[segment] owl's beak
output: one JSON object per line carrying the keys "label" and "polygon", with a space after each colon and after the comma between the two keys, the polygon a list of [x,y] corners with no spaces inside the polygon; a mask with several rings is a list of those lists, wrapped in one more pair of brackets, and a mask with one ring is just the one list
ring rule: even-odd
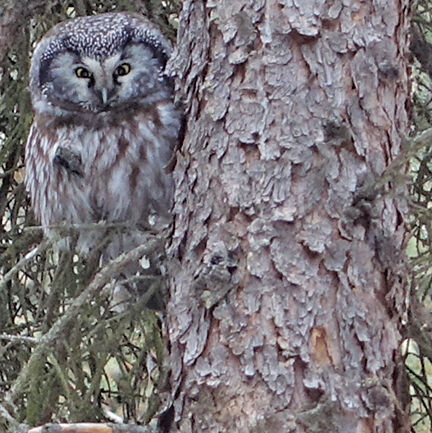
{"label": "owl's beak", "polygon": [[106,106],[106,104],[108,100],[108,92],[107,88],[102,88],[101,91],[101,98],[104,106],[105,104]]}
{"label": "owl's beak", "polygon": [[113,91],[114,89],[108,85],[105,85],[95,89],[96,91],[100,106],[101,110],[106,110],[113,95]]}

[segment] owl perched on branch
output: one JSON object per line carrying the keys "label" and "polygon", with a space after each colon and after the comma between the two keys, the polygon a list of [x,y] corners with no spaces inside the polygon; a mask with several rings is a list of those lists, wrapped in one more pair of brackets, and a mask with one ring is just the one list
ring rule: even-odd
{"label": "owl perched on branch", "polygon": [[173,100],[173,86],[164,71],[171,50],[169,44],[159,30],[143,17],[136,14],[121,12],[76,18],[59,24],[46,34],[36,47],[32,60],[30,74],[30,89],[35,115],[26,146],[26,184],[30,194],[32,206],[46,233],[50,233],[50,227],[64,224],[78,227],[78,249],[83,252],[92,249],[100,239],[96,231],[79,227],[86,224],[102,221],[125,224],[129,230],[113,236],[105,252],[106,257],[111,258],[138,245],[142,241],[139,233],[131,228],[147,223],[151,216],[168,220],[173,196],[173,186],[170,170],[170,164],[178,138],[181,122],[181,114]]}

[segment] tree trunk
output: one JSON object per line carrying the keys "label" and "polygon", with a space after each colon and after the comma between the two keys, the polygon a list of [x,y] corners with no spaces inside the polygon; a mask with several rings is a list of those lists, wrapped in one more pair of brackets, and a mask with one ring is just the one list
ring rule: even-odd
{"label": "tree trunk", "polygon": [[399,371],[400,317],[405,297],[403,208],[389,193],[392,181],[381,182],[383,173],[400,150],[402,138],[407,131],[408,0],[323,1],[243,0],[188,0],[184,5],[180,25],[178,54],[172,63],[185,98],[187,123],[185,143],[179,153],[175,174],[177,188],[175,230],[171,248],[171,297],[168,309],[175,422],[171,431],[192,432],[308,432],[402,432],[407,422]]}

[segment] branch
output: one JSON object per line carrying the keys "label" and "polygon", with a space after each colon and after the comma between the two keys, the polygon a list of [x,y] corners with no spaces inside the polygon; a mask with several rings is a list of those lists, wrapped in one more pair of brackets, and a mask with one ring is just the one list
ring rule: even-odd
{"label": "branch", "polygon": [[78,232],[85,230],[99,231],[103,230],[120,228],[121,229],[137,229],[149,231],[152,227],[143,223],[138,224],[133,221],[110,222],[103,220],[98,222],[82,223],[62,223],[54,224],[43,226],[29,226],[24,228],[24,231],[40,231],[46,229],[58,230],[61,234],[63,232],[67,234]]}
{"label": "branch", "polygon": [[0,334],[0,340],[6,340],[12,342],[18,342],[31,344],[35,344],[39,342],[39,339],[33,337],[25,336],[20,336],[5,334]]}
{"label": "branch", "polygon": [[68,325],[71,321],[75,320],[82,306],[91,301],[94,295],[99,291],[111,280],[113,276],[118,274],[124,266],[130,262],[139,260],[143,255],[150,254],[156,250],[160,243],[159,239],[153,236],[149,236],[146,244],[141,245],[109,262],[96,274],[88,286],[72,303],[68,308],[63,316],[59,318],[49,331],[40,338],[40,342],[35,348],[29,360],[22,370],[4,399],[6,403],[13,405],[13,401],[24,392],[26,385],[35,366],[39,361],[50,349],[61,336],[68,329]]}
{"label": "branch", "polygon": [[[371,182],[367,183],[357,191],[355,195],[354,204],[357,205],[361,200],[372,201],[380,194],[384,193],[384,188],[388,182],[395,182],[395,186],[401,183],[396,179],[395,174],[396,172],[399,176],[404,167],[409,161],[414,156],[422,149],[427,146],[429,146],[432,141],[432,127],[423,131],[414,137],[410,138],[406,137],[402,139],[402,152],[397,155],[384,170],[377,179]],[[402,181],[406,183],[406,177],[401,176]]]}
{"label": "branch", "polygon": [[41,232],[44,230],[52,230],[61,236],[68,236],[80,233],[87,230],[90,231],[108,232],[118,229],[126,231],[137,230],[151,234],[158,234],[164,231],[163,227],[154,226],[149,224],[150,223],[142,222],[138,223],[134,221],[111,222],[104,220],[98,222],[82,223],[62,223],[43,226],[28,226],[23,229],[24,232]]}
{"label": "branch", "polygon": [[420,63],[424,71],[430,76],[432,76],[432,45],[426,41],[424,34],[420,30],[413,26],[412,25],[411,32],[411,41],[410,48],[412,52]]}
{"label": "branch", "polygon": [[46,425],[30,429],[27,433],[156,433],[156,430],[150,427],[124,424],[111,424],[89,423],[79,423],[77,424],[46,424]]}
{"label": "branch", "polygon": [[20,433],[26,430],[24,426],[19,424],[19,423],[16,419],[12,417],[7,409],[1,404],[0,405],[0,417],[7,421],[9,423],[9,427],[14,430],[12,431],[15,433]]}
{"label": "branch", "polygon": [[7,284],[23,267],[37,255],[49,247],[51,243],[50,241],[43,241],[40,245],[32,250],[28,253],[11,268],[3,277],[0,282],[0,292],[5,290]]}

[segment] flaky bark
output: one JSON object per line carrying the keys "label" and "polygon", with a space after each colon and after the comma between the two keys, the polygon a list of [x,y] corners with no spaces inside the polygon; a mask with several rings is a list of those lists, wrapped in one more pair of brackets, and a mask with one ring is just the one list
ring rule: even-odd
{"label": "flaky bark", "polygon": [[185,143],[179,154],[176,170],[176,227],[170,253],[173,258],[169,323],[175,420],[171,431],[192,432],[400,432],[406,420],[398,388],[399,315],[404,298],[403,251],[404,228],[397,202],[387,193],[389,183],[379,190],[374,185],[400,149],[402,137],[407,131],[407,0],[325,1],[206,0],[185,2],[181,21],[178,54],[173,65],[185,96],[188,120]]}

